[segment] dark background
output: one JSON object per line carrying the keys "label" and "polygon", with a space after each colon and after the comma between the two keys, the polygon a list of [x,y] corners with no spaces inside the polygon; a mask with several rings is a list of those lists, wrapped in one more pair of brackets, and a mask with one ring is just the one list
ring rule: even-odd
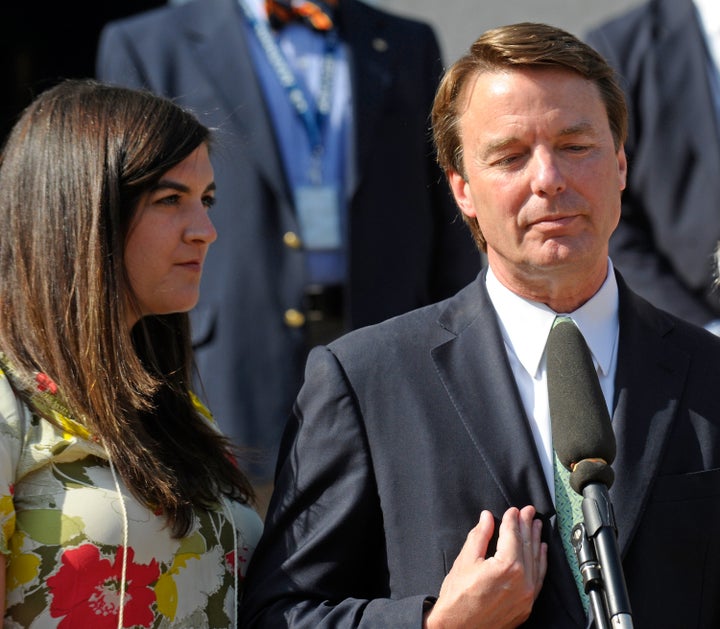
{"label": "dark background", "polygon": [[0,141],[4,142],[7,134],[23,109],[39,93],[65,78],[89,78],[94,76],[94,63],[99,34],[104,24],[111,20],[136,13],[165,4],[165,0],[98,0],[91,4],[80,2],[34,2],[30,0],[5,0],[0,17],[0,86]]}

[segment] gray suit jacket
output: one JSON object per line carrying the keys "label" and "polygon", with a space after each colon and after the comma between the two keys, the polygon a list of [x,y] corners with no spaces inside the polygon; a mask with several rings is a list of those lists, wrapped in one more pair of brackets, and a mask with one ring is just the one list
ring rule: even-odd
{"label": "gray suit jacket", "polygon": [[[555,511],[482,276],[452,299],[350,334],[310,355],[306,375],[281,451],[276,487],[262,539],[248,570],[242,616],[242,627],[303,627],[421,628],[422,600],[437,595],[442,581],[483,508],[500,518],[509,506],[535,505],[540,515],[549,547],[548,576],[526,627],[562,629],[586,627],[582,607],[557,532],[548,524]],[[686,629],[720,627],[720,398],[717,387],[720,364],[720,339],[658,310],[631,292],[620,278],[620,335],[613,421],[617,441],[616,480],[610,492],[616,515],[627,583],[637,628]]]}
{"label": "gray suit jacket", "polygon": [[618,71],[629,102],[630,126],[626,147],[629,159],[627,188],[623,195],[622,219],[611,240],[611,257],[632,288],[658,306],[690,321],[703,325],[720,316],[720,299],[714,287],[715,267],[713,253],[720,239],[720,136],[715,105],[708,80],[708,53],[692,0],[653,0],[591,31],[586,38]]}
{"label": "gray suit jacket", "polygon": [[[304,251],[284,236],[299,232],[297,217],[272,126],[248,51],[247,32],[236,0],[200,0],[147,13],[110,24],[101,35],[97,66],[99,78],[132,86],[147,87],[192,108],[210,126],[219,129],[211,157],[215,170],[218,202],[211,214],[220,235],[207,257],[199,305],[191,312],[198,364],[208,402],[222,429],[240,444],[259,449],[265,456],[252,471],[260,477],[271,478],[276,448],[301,380],[305,360],[304,329],[289,326],[283,315],[290,309],[304,310],[303,293],[306,281]],[[340,2],[339,32],[349,48],[355,115],[354,187],[350,191],[348,329],[369,324],[448,296],[472,280],[480,266],[480,258],[460,218],[434,160],[428,132],[428,116],[441,68],[437,39],[428,25],[383,13],[354,0]]]}

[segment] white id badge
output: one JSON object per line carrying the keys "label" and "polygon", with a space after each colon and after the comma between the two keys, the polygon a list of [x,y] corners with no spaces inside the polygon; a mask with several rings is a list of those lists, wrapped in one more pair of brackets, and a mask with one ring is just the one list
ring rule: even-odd
{"label": "white id badge", "polygon": [[304,243],[307,249],[322,250],[337,249],[341,248],[340,210],[337,188],[332,186],[299,186],[295,191],[295,200]]}

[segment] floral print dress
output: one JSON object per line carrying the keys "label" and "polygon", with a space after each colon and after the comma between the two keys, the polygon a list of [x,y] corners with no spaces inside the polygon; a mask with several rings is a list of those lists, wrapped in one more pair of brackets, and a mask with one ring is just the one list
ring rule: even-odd
{"label": "floral print dress", "polygon": [[237,598],[248,562],[263,528],[257,512],[239,503],[225,501],[213,511],[198,511],[191,532],[182,539],[173,539],[164,519],[138,502],[116,474],[104,449],[56,403],[54,384],[41,374],[37,382],[40,396],[62,429],[31,414],[27,407],[16,399],[4,370],[0,369],[0,550],[7,559],[5,628],[33,627],[37,628],[98,629],[121,627],[166,628],[218,628],[235,626]]}

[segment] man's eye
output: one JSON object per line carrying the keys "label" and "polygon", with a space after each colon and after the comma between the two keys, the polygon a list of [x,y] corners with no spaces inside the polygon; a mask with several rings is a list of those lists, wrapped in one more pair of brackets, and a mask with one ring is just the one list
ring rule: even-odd
{"label": "man's eye", "polygon": [[494,166],[498,166],[500,167],[513,165],[521,159],[521,155],[517,154],[513,154],[511,155],[507,155],[495,160],[493,163]]}
{"label": "man's eye", "polygon": [[215,205],[216,201],[215,197],[210,195],[208,195],[203,197],[203,203],[205,207],[209,209]]}

